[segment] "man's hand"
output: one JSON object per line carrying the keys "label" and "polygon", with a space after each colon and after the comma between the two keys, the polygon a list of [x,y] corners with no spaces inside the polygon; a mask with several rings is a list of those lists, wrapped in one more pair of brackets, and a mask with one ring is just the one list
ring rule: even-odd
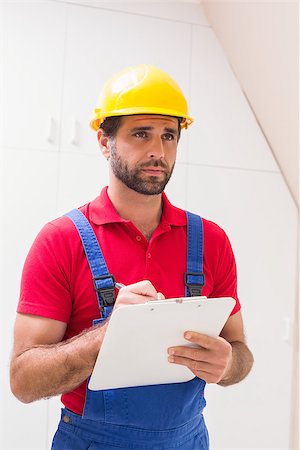
{"label": "man's hand", "polygon": [[157,300],[157,299],[161,300],[165,298],[163,294],[157,291],[149,280],[144,280],[121,288],[117,297],[114,308],[118,308],[116,307],[132,304],[139,304],[144,303],[151,300]]}
{"label": "man's hand", "polygon": [[196,332],[188,331],[183,335],[187,341],[195,345],[195,347],[180,346],[168,348],[169,358],[168,357],[169,362],[183,365],[190,369],[195,376],[204,380],[208,383],[217,383],[226,377],[226,375],[230,369],[232,362],[232,348],[231,344],[221,337],[214,338]]}

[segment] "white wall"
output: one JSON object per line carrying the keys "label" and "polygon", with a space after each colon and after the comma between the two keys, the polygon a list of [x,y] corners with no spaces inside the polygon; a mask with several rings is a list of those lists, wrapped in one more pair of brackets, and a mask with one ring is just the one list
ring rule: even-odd
{"label": "white wall", "polygon": [[183,132],[176,171],[168,189],[171,200],[180,207],[187,208],[219,223],[229,234],[237,258],[239,277],[239,288],[249,345],[253,350],[256,363],[252,373],[242,384],[225,389],[215,386],[207,386],[208,405],[206,414],[213,449],[265,450],[270,449],[287,450],[289,446],[291,399],[293,312],[295,301],[297,222],[296,209],[268,146],[215,37],[198,5],[189,5],[189,13],[173,9],[169,19],[165,5],[156,4],[155,13],[140,4],[137,12],[122,4],[123,11],[54,2],[14,2],[1,4],[1,44],[4,71],[0,74],[1,126],[2,203],[3,287],[0,322],[1,336],[1,359],[0,408],[6,413],[1,420],[0,449],[47,449],[59,415],[59,399],[23,405],[13,398],[8,387],[8,364],[22,265],[29,247],[37,232],[46,221],[93,198],[107,181],[106,164],[98,153],[95,135],[88,127],[90,115],[102,83],[111,75],[125,66],[145,62],[157,65],[172,74],[186,93],[195,122],[188,132]]}

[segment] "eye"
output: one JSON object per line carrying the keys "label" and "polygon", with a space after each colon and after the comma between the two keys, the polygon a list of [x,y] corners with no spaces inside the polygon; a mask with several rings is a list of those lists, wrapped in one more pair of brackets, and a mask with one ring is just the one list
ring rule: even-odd
{"label": "eye", "polygon": [[144,131],[139,131],[137,132],[136,132],[132,135],[135,137],[145,139],[143,138],[147,138],[147,133]]}
{"label": "eye", "polygon": [[170,133],[166,133],[163,135],[163,139],[166,140],[171,141],[175,139],[175,138],[174,134]]}

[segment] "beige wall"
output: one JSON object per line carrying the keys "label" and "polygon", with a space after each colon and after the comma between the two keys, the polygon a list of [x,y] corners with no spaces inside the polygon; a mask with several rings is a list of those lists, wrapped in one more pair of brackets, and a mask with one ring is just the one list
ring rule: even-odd
{"label": "beige wall", "polygon": [[222,46],[261,127],[267,139],[295,200],[299,206],[299,65],[299,1],[223,1],[203,0],[203,5],[209,21],[213,28]]}

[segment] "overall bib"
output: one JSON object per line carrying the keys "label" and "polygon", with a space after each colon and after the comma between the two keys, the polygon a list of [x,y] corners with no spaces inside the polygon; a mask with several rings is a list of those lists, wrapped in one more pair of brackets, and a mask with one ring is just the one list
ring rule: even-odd
{"label": "overall bib", "polygon": [[[80,416],[63,407],[60,422],[52,444],[52,450],[78,450],[85,449],[96,450],[122,449],[151,450],[178,449],[185,450],[209,450],[208,435],[202,414],[206,403],[204,397],[205,382],[197,377],[187,382],[96,391],[92,391],[87,388],[83,415]],[[93,277],[94,286],[97,294],[101,317],[93,321],[94,325],[106,319],[112,311],[114,300],[115,279],[113,275],[109,273],[97,239],[86,217],[78,210],[74,210],[66,215],[73,221],[80,235]],[[204,284],[203,265],[203,229],[201,217],[187,212],[187,270],[184,276],[187,297],[200,295]]]}

